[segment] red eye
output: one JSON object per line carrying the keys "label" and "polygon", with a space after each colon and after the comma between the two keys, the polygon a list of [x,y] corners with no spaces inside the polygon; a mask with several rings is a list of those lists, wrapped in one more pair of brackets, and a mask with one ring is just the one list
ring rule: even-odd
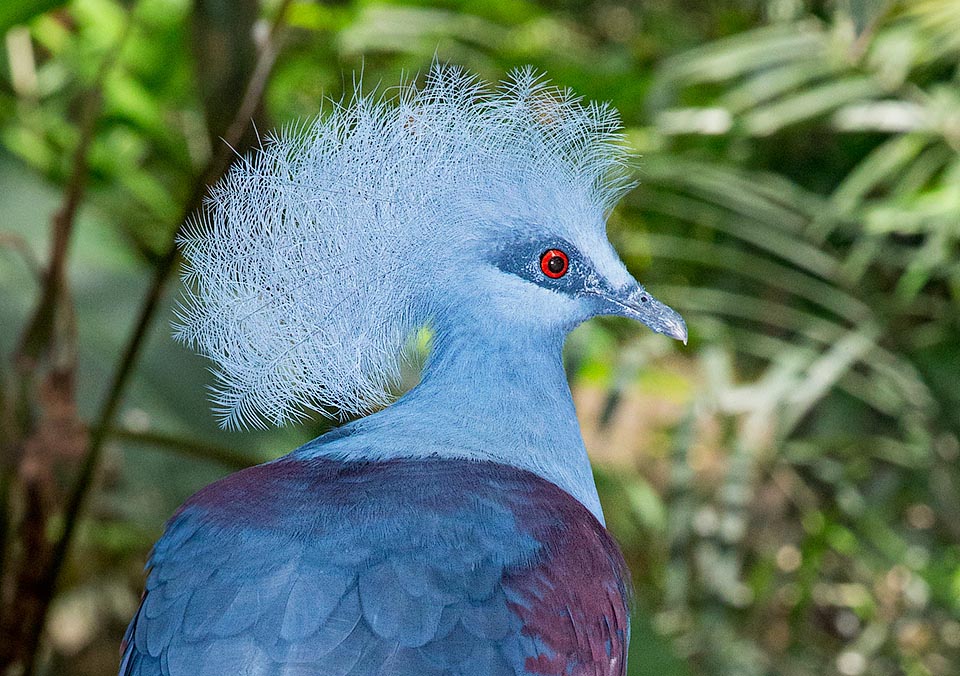
{"label": "red eye", "polygon": [[567,254],[558,249],[550,249],[543,253],[540,260],[540,266],[543,273],[550,278],[557,279],[565,275],[569,267],[569,260]]}

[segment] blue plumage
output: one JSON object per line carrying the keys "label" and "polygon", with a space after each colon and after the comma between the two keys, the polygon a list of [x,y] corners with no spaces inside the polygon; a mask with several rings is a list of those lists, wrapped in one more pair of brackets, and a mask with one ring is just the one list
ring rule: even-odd
{"label": "blue plumage", "polygon": [[456,69],[435,68],[423,90],[404,89],[395,103],[359,98],[299,135],[280,137],[229,174],[184,242],[189,290],[181,310],[179,334],[218,363],[218,405],[226,424],[279,423],[330,404],[351,413],[386,403],[410,334],[429,326],[433,346],[419,384],[389,406],[334,431],[278,460],[228,477],[197,493],[172,519],[151,557],[143,603],[127,634],[120,676],[311,675],[506,675],[623,676],[626,666],[629,583],[620,553],[607,532],[560,357],[564,336],[574,325],[601,313],[631,317],[664,334],[686,340],[684,321],[631,278],[604,235],[604,215],[625,186],[613,112],[547,88],[526,71],[492,94]]}
{"label": "blue plumage", "polygon": [[[624,660],[627,608],[622,558],[596,518],[570,496],[530,473],[494,463],[438,459],[348,462],[311,457],[316,449],[241,472],[202,490],[178,512],[152,556],[146,595],[128,641],[124,675],[211,676],[223,674],[506,674],[524,673],[528,660],[563,658],[575,673],[609,673],[610,645],[618,645],[616,659]],[[551,576],[573,549],[593,552],[582,567]],[[559,611],[588,617],[577,630]],[[560,626],[560,635],[539,625]]]}

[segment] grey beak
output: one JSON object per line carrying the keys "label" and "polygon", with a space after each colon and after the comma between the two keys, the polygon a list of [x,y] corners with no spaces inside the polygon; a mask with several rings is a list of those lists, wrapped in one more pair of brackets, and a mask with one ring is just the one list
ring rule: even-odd
{"label": "grey beak", "polygon": [[625,289],[621,292],[615,291],[595,291],[605,302],[605,314],[621,316],[641,322],[657,333],[663,334],[687,344],[688,336],[686,324],[680,314],[665,304],[655,299],[641,286]]}

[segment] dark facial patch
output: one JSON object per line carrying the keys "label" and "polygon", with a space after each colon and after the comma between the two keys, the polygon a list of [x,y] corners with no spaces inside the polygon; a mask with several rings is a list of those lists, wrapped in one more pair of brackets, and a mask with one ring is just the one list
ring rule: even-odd
{"label": "dark facial patch", "polygon": [[531,238],[515,241],[503,246],[496,254],[492,262],[503,272],[515,275],[525,280],[543,287],[571,295],[584,291],[587,277],[592,271],[592,265],[572,244],[560,238]]}

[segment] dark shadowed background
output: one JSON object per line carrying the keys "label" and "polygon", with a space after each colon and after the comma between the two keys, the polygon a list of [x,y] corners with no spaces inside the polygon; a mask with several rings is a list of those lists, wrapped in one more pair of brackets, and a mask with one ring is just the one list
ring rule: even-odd
{"label": "dark shadowed background", "polygon": [[0,545],[0,675],[100,676],[116,673],[120,636],[139,599],[146,554],[174,509],[195,490],[228,471],[279,455],[328,428],[324,420],[266,434],[219,432],[207,405],[208,364],[170,339],[171,306],[178,287],[175,230],[230,161],[264,132],[316,115],[324,96],[340,98],[362,68],[364,89],[385,89],[426,69],[435,55],[492,79],[528,63],[589,99],[608,100],[621,111],[640,183],[613,214],[609,234],[635,276],[687,318],[692,338],[687,348],[625,322],[599,319],[575,331],[566,348],[568,370],[610,525],[625,551],[637,588],[630,669],[631,676],[876,675],[949,676],[960,670],[960,1],[776,0],[538,2],[534,0],[415,2],[272,0],[2,0],[0,12]]}

